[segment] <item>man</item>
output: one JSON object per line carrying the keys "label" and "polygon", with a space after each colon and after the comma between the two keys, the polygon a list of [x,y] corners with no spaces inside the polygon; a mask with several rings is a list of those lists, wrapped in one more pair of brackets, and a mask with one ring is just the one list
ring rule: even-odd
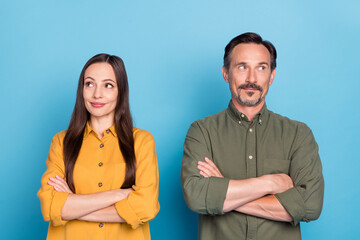
{"label": "man", "polygon": [[265,103],[265,97],[276,73],[276,49],[270,42],[262,40],[260,36],[254,33],[246,33],[236,37],[226,46],[222,71],[225,82],[229,84],[231,99],[228,108],[219,113],[197,121],[192,124],[186,136],[182,166],[181,179],[186,202],[190,209],[199,213],[199,239],[207,240],[248,239],[263,239],[288,240],[301,239],[299,222],[315,220],[319,217],[322,208],[324,188],[321,163],[318,153],[318,148],[311,131],[304,123],[297,122],[269,111]]}

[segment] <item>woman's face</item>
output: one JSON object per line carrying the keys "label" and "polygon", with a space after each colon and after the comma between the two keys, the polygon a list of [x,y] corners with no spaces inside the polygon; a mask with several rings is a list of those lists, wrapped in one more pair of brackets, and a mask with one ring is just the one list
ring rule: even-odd
{"label": "woman's face", "polygon": [[104,62],[91,64],[86,70],[84,76],[84,85],[83,94],[85,105],[87,110],[90,114],[91,118],[104,118],[113,121],[115,109],[117,101],[118,91],[116,79],[114,71],[111,65]]}

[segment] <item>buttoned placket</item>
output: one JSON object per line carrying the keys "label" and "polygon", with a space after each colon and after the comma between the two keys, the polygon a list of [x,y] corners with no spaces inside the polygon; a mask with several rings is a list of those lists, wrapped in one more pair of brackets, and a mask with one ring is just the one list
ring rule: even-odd
{"label": "buttoned placket", "polygon": [[[257,165],[256,142],[256,130],[257,122],[255,116],[252,123],[248,121],[243,125],[246,129],[246,143],[245,141],[246,147],[245,156],[246,166],[246,170],[247,178],[253,178],[257,176]],[[252,240],[256,239],[257,223],[257,219],[254,217],[249,215],[245,218],[247,218],[247,238],[248,240]]]}
{"label": "buttoned placket", "polygon": [[[104,136],[100,141],[99,148],[101,159],[99,159],[97,164],[98,166],[99,171],[104,171],[103,164],[104,166],[105,152],[105,148],[106,148],[105,144],[105,140],[110,131],[109,132],[109,128],[104,135]],[[99,191],[102,187],[103,189],[104,184],[102,179],[99,179],[98,184]],[[100,221],[98,225],[100,231],[102,229],[105,227],[105,223],[101,222]],[[101,176],[103,176],[103,174],[98,174]]]}
{"label": "buttoned placket", "polygon": [[[101,159],[100,161],[99,159],[98,166],[98,167],[102,167],[104,164]],[[108,129],[105,131],[106,135],[105,133],[103,139],[110,133],[110,129]],[[101,140],[100,148],[103,148],[105,146],[103,142],[102,141],[101,139],[100,142]]]}
{"label": "buttoned placket", "polygon": [[[103,152],[101,154],[102,158],[103,157],[104,153],[104,148],[105,146],[102,140],[100,140],[101,142],[99,145],[99,151]],[[98,181],[98,188],[101,188],[103,185],[103,183],[101,179]],[[98,166],[102,165],[100,166],[104,165],[99,163],[103,163],[100,161],[98,164]]]}

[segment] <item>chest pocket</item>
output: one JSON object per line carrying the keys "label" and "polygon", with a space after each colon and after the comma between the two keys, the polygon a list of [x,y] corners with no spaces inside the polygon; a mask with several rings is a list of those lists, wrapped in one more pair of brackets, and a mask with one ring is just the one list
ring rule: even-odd
{"label": "chest pocket", "polygon": [[264,169],[264,174],[274,174],[283,173],[289,175],[290,162],[289,160],[279,159],[271,159],[267,158],[264,162],[264,166],[263,171]]}

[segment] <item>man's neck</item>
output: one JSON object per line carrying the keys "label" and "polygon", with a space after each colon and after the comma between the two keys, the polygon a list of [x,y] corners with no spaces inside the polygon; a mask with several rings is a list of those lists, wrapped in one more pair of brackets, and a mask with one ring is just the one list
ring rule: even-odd
{"label": "man's neck", "polygon": [[259,104],[256,106],[246,106],[237,102],[236,100],[232,99],[232,102],[236,109],[240,112],[246,115],[250,122],[251,121],[252,121],[254,116],[262,109],[265,103],[265,100],[264,100]]}

